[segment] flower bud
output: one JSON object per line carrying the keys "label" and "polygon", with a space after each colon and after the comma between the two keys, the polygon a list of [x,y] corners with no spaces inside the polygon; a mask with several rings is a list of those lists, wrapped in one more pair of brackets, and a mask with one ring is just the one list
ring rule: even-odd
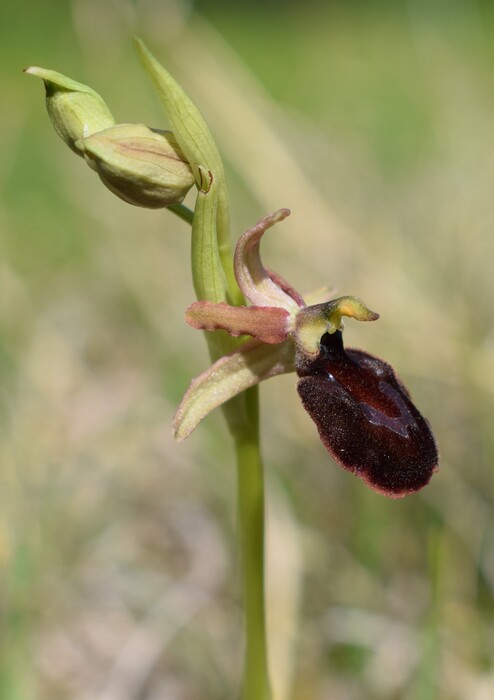
{"label": "flower bud", "polygon": [[92,169],[96,171],[107,188],[123,200],[134,205],[149,208],[161,208],[181,203],[188,191],[195,182],[191,169],[171,132],[150,129],[144,125],[120,124],[94,134],[83,140],[82,146],[86,160]]}
{"label": "flower bud", "polygon": [[57,72],[37,67],[28,67],[25,72],[43,79],[45,85],[47,110],[55,129],[59,135],[72,150],[79,155],[83,155],[80,145],[80,140],[96,132],[112,126],[116,123],[103,99],[92,89]]}

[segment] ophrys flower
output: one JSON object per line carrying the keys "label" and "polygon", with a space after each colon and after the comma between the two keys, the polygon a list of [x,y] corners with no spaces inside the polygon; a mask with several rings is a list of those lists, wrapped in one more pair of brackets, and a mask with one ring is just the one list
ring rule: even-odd
{"label": "ophrys flower", "polygon": [[196,302],[187,309],[186,321],[195,328],[210,331],[223,329],[233,336],[249,335],[253,338],[220,359],[192,382],[177,412],[174,422],[174,434],[180,440],[187,437],[210,411],[244,390],[272,376],[293,371],[300,377],[297,388],[304,406],[316,424],[322,441],[337,462],[345,469],[358,475],[375,490],[393,497],[399,497],[416,491],[428,483],[437,466],[438,456],[436,444],[428,423],[414,405],[407,390],[389,364],[363,351],[343,348],[342,316],[362,321],[375,321],[379,316],[356,297],[348,296],[310,305],[283,279],[263,266],[260,255],[260,242],[265,231],[290,213],[288,209],[281,209],[258,222],[239,239],[235,254],[235,274],[239,287],[250,305],[235,307],[224,303]]}

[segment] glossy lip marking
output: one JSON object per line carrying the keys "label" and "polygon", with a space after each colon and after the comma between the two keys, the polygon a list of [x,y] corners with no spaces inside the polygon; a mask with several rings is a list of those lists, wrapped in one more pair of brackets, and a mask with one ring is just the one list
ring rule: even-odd
{"label": "glossy lip marking", "polygon": [[358,402],[362,410],[372,424],[385,427],[401,436],[405,438],[409,437],[408,429],[413,427],[416,423],[414,418],[408,407],[398,391],[388,384],[384,382],[379,382],[379,389],[390,398],[399,411],[399,416],[395,417],[389,416],[383,412],[363,402]]}

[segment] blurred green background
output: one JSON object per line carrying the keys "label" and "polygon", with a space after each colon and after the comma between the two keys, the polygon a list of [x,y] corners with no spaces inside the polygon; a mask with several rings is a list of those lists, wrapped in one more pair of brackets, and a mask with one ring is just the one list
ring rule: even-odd
{"label": "blurred green background", "polygon": [[266,458],[271,662],[275,700],[446,699],[490,700],[494,695],[493,397],[494,393],[494,6],[474,0],[386,2],[229,2],[169,0],[29,0],[3,4],[0,13],[0,554],[1,595],[0,700],[232,700],[239,685],[242,637],[235,532],[235,485],[230,442],[220,412],[209,417],[187,443],[175,445],[170,434],[171,416],[189,381],[209,364],[204,339],[182,321],[191,300],[188,227],[169,213],[138,210],[113,197],[55,135],[45,111],[42,83],[20,72],[30,64],[52,68],[90,85],[104,96],[117,120],[167,127],[156,98],[133,53],[132,36],[138,32],[185,87],[206,116],[225,158],[231,191],[234,238],[267,212],[288,205],[293,215],[265,241],[265,261],[304,292],[330,282],[342,294],[357,294],[382,315],[375,325],[347,323],[346,341],[393,363],[437,433],[441,456],[440,470],[422,493],[395,502],[375,494],[331,461],[297,398],[294,376],[273,379],[262,387],[262,441]]}

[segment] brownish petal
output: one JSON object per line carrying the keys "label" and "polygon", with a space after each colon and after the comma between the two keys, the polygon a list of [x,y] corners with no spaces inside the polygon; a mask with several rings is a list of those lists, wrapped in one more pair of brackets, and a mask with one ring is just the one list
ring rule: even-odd
{"label": "brownish petal", "polygon": [[226,330],[231,336],[249,335],[267,344],[278,344],[286,340],[288,334],[287,329],[288,312],[280,307],[232,306],[225,303],[214,303],[206,301],[194,302],[188,307],[185,318],[188,324],[197,329],[211,331],[221,329]]}
{"label": "brownish petal", "polygon": [[375,490],[391,497],[400,497],[418,490],[427,484],[437,467],[438,459],[437,447],[429,425],[412,402],[408,392],[389,364],[362,351],[343,348],[341,331],[322,336],[320,354],[313,361],[301,356],[297,357],[297,372],[301,378],[297,387],[304,406],[316,424],[323,444],[342,467],[358,475]]}

